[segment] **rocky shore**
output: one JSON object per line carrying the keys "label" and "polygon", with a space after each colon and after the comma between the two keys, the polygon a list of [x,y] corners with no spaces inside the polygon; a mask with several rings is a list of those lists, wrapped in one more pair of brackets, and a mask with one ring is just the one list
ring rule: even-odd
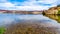
{"label": "rocky shore", "polygon": [[37,22],[38,23],[32,23],[34,22],[30,23],[31,22],[27,23],[29,22],[23,22],[25,23],[21,22],[23,23],[12,24],[8,26],[4,34],[59,34],[58,30],[56,29],[58,28],[50,27],[46,27],[41,24]]}

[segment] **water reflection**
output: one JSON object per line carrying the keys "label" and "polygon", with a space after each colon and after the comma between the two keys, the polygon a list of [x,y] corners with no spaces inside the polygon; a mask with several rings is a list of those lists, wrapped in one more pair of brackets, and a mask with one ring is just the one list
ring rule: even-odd
{"label": "water reflection", "polygon": [[60,23],[60,15],[44,15],[52,19],[58,21],[56,22]]}
{"label": "water reflection", "polygon": [[[38,23],[38,22],[43,25],[43,24],[47,26],[44,27],[57,27],[58,26],[59,28],[60,24],[57,23],[57,21],[51,19],[45,16],[41,15],[26,15],[14,14],[0,14],[0,27],[1,25],[5,25],[9,24],[7,25],[16,23],[20,22],[21,23],[25,21],[27,22],[27,20],[29,24],[30,22],[34,23],[34,22]],[[52,15],[46,15],[57,19],[58,19],[56,15],[56,17]]]}

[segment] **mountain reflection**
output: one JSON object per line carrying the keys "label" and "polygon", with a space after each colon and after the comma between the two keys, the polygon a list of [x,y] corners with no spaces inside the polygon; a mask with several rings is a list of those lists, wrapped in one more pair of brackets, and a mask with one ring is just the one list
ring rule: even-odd
{"label": "mountain reflection", "polygon": [[52,19],[58,21],[56,22],[60,23],[60,15],[44,15]]}

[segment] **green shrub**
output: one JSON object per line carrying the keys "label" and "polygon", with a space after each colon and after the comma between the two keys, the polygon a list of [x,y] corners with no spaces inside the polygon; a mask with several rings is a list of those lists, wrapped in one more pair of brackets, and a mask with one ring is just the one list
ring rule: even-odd
{"label": "green shrub", "polygon": [[0,27],[0,34],[3,34],[5,32],[5,28],[4,27]]}
{"label": "green shrub", "polygon": [[58,14],[60,14],[60,10],[58,10]]}

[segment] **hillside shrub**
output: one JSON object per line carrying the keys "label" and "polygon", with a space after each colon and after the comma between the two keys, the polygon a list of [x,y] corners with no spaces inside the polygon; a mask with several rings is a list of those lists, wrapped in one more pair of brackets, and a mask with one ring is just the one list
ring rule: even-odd
{"label": "hillside shrub", "polygon": [[0,27],[0,34],[3,34],[5,32],[5,28],[4,27]]}
{"label": "hillside shrub", "polygon": [[60,14],[60,10],[58,10],[58,14]]}

